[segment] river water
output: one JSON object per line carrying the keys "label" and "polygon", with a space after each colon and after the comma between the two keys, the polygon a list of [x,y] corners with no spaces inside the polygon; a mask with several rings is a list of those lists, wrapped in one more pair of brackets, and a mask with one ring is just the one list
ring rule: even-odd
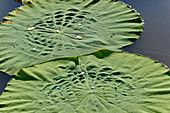
{"label": "river water", "polygon": [[[161,62],[170,67],[170,24],[169,19],[170,21],[170,0],[123,0],[119,0],[121,1],[132,6],[132,8],[135,8],[141,15],[145,22],[144,29],[144,31],[138,40],[133,44],[129,46],[124,48],[124,51],[135,53],[137,53],[153,58]],[[2,19],[7,13],[11,11],[15,8],[20,6],[21,4],[16,2],[13,0],[0,0],[0,21],[2,21]],[[11,77],[7,75],[0,72],[0,94],[1,94],[6,85],[9,80],[11,80]]]}
{"label": "river water", "polygon": [[124,51],[132,52],[133,53],[137,53],[141,54],[145,56],[148,56],[157,60],[161,62],[170,67],[170,20],[170,0],[120,0],[132,6],[132,8],[135,8],[141,15],[144,20],[145,24],[144,27],[144,31],[139,39],[133,44],[125,48],[124,47]]}

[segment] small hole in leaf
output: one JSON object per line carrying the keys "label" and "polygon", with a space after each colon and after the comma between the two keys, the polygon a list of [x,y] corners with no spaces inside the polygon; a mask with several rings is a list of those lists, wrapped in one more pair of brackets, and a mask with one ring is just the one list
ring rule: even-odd
{"label": "small hole in leaf", "polygon": [[121,73],[119,72],[116,72],[112,73],[112,75],[121,75]]}
{"label": "small hole in leaf", "polygon": [[113,70],[110,68],[104,67],[106,68],[102,68],[100,71],[100,72],[111,71]]}
{"label": "small hole in leaf", "polygon": [[40,40],[43,42],[44,42],[47,40],[45,39]]}
{"label": "small hole in leaf", "polygon": [[77,14],[74,13],[70,13],[66,14],[66,16],[73,16]]}
{"label": "small hole in leaf", "polygon": [[62,83],[66,81],[67,80],[61,79],[63,80],[59,80],[58,83]]}
{"label": "small hole in leaf", "polygon": [[88,72],[89,77],[94,78],[96,77],[96,73],[89,72],[89,74]]}
{"label": "small hole in leaf", "polygon": [[125,84],[123,83],[126,83],[122,80],[118,80],[120,79],[116,80],[114,81],[116,82]]}
{"label": "small hole in leaf", "polygon": [[35,37],[34,40],[37,40],[38,38],[39,37]]}
{"label": "small hole in leaf", "polygon": [[77,23],[74,21],[72,22],[71,23],[75,24],[73,23]]}
{"label": "small hole in leaf", "polygon": [[98,21],[92,18],[88,21],[92,22],[96,22]]}
{"label": "small hole in leaf", "polygon": [[67,17],[64,19],[72,19],[72,17]]}
{"label": "small hole in leaf", "polygon": [[68,9],[68,11],[78,12],[80,10],[76,9]]}
{"label": "small hole in leaf", "polygon": [[46,21],[46,23],[53,23],[53,21]]}
{"label": "small hole in leaf", "polygon": [[64,13],[62,12],[64,11],[59,11],[54,14],[57,14]]}
{"label": "small hole in leaf", "polygon": [[[76,67],[71,67],[68,69],[72,70]],[[62,44],[61,45],[62,47]]]}
{"label": "small hole in leaf", "polygon": [[44,42],[43,46],[47,46],[46,42],[45,44]]}
{"label": "small hole in leaf", "polygon": [[79,77],[80,82],[81,81],[85,79],[83,75],[82,75],[80,76]]}
{"label": "small hole in leaf", "polygon": [[66,26],[70,28],[73,26],[71,25]]}
{"label": "small hole in leaf", "polygon": [[50,48],[51,48],[55,47],[52,45],[47,46]]}
{"label": "small hole in leaf", "polygon": [[62,100],[65,100],[65,98],[62,98]]}
{"label": "small hole in leaf", "polygon": [[105,77],[109,74],[102,73],[100,75],[101,77]]}
{"label": "small hole in leaf", "polygon": [[66,68],[65,66],[59,66],[59,68],[63,69],[67,69]]}
{"label": "small hole in leaf", "polygon": [[62,22],[56,22],[57,25],[62,25]]}
{"label": "small hole in leaf", "polygon": [[68,24],[69,23],[64,23],[63,26],[67,26]]}
{"label": "small hole in leaf", "polygon": [[123,76],[120,78],[127,79],[132,79],[132,77],[130,76]]}
{"label": "small hole in leaf", "polygon": [[37,41],[34,43],[39,44],[41,43]]}
{"label": "small hole in leaf", "polygon": [[94,65],[91,65],[87,67],[87,70],[95,69],[98,68],[98,67]]}
{"label": "small hole in leaf", "polygon": [[49,43],[53,42],[51,41],[51,40],[47,42]]}
{"label": "small hole in leaf", "polygon": [[42,53],[41,55],[45,56],[49,54],[47,53]]}
{"label": "small hole in leaf", "polygon": [[75,16],[78,18],[84,18],[84,16]]}
{"label": "small hole in leaf", "polygon": [[71,80],[74,81],[78,78],[75,77]]}
{"label": "small hole in leaf", "polygon": [[106,78],[105,81],[113,82],[112,81],[114,80],[111,78]]}
{"label": "small hole in leaf", "polygon": [[59,15],[55,16],[55,18],[60,18],[64,16],[65,15]]}
{"label": "small hole in leaf", "polygon": [[78,83],[80,81],[74,81],[74,84]]}

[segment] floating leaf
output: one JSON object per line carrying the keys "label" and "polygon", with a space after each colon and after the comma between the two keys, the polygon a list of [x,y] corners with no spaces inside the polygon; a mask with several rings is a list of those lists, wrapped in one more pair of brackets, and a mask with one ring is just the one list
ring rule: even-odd
{"label": "floating leaf", "polygon": [[[101,49],[121,50],[121,48],[128,45],[133,43],[139,36],[143,29],[143,23],[141,17],[132,9],[127,5],[120,2],[114,2],[111,0],[46,0],[36,0],[38,1],[25,3],[23,6],[16,10],[18,14],[9,13],[4,19],[11,21],[11,24],[4,23],[0,23],[0,70],[8,73],[9,74],[16,74],[19,69],[23,67],[58,57],[69,56],[73,56],[85,54]],[[32,49],[36,47],[36,50]]]}
{"label": "floating leaf", "polygon": [[153,113],[151,112],[168,113],[170,110],[170,81],[169,70],[160,63],[149,58],[145,57],[135,54],[126,53],[122,52],[115,52],[108,50],[101,50],[90,54],[76,57],[72,57],[62,58],[55,59],[21,69],[18,73],[16,80],[12,80],[8,85],[5,91],[0,98],[0,112],[3,113],[19,113],[23,112],[25,113],[29,112],[38,113]]}

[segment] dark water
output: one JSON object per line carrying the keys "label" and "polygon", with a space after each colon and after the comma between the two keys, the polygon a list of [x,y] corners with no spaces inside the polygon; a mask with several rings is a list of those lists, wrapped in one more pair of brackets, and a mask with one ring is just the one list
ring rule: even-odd
{"label": "dark water", "polygon": [[[124,47],[124,51],[126,51],[134,53],[138,53],[143,55],[148,56],[162,62],[166,65],[170,67],[170,21],[169,23],[170,17],[170,0],[119,0],[130,5],[138,11],[141,15],[145,22],[144,32],[143,33],[139,39],[133,44],[132,45],[125,48]],[[15,8],[21,5],[13,0],[0,0],[0,21],[1,21],[3,17],[7,14],[7,12],[11,11]],[[12,78],[7,75],[0,73],[0,95],[7,83],[7,82]]]}
{"label": "dark water", "polygon": [[8,82],[13,78],[9,75],[0,71],[0,95],[1,95]]}
{"label": "dark water", "polygon": [[10,12],[15,8],[20,6],[21,4],[14,1],[16,0],[0,0],[0,21],[2,21],[2,18],[9,12]]}
{"label": "dark water", "polygon": [[145,22],[144,29],[144,31],[140,38],[132,45],[129,45],[131,46],[125,48],[124,51],[126,51],[134,53],[138,53],[143,55],[148,56],[157,60],[164,63],[166,65],[170,67],[170,0],[120,0],[130,5],[138,11],[141,15]]}

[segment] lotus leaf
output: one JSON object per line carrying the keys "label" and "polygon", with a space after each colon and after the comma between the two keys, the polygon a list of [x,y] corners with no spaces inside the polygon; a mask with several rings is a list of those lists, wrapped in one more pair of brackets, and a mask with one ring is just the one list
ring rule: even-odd
{"label": "lotus leaf", "polygon": [[121,48],[128,45],[133,43],[139,36],[143,29],[143,23],[141,17],[132,9],[127,5],[120,2],[115,2],[111,0],[37,0],[33,2],[28,2],[19,8],[10,13],[5,17],[6,21],[5,23],[0,23],[0,70],[5,72],[9,74],[16,74],[20,68],[54,58],[68,56],[73,56],[85,54],[101,49],[121,50]]}
{"label": "lotus leaf", "polygon": [[122,52],[116,52],[108,50],[100,50],[93,53],[84,55],[83,56],[58,58],[24,68],[21,69],[18,73],[15,80],[10,81],[5,91],[0,98],[0,112],[3,113],[28,113],[26,112],[37,113],[153,113],[157,112],[162,113],[169,113],[170,109],[170,81],[169,70],[162,64],[152,59],[135,54],[128,53]]}

